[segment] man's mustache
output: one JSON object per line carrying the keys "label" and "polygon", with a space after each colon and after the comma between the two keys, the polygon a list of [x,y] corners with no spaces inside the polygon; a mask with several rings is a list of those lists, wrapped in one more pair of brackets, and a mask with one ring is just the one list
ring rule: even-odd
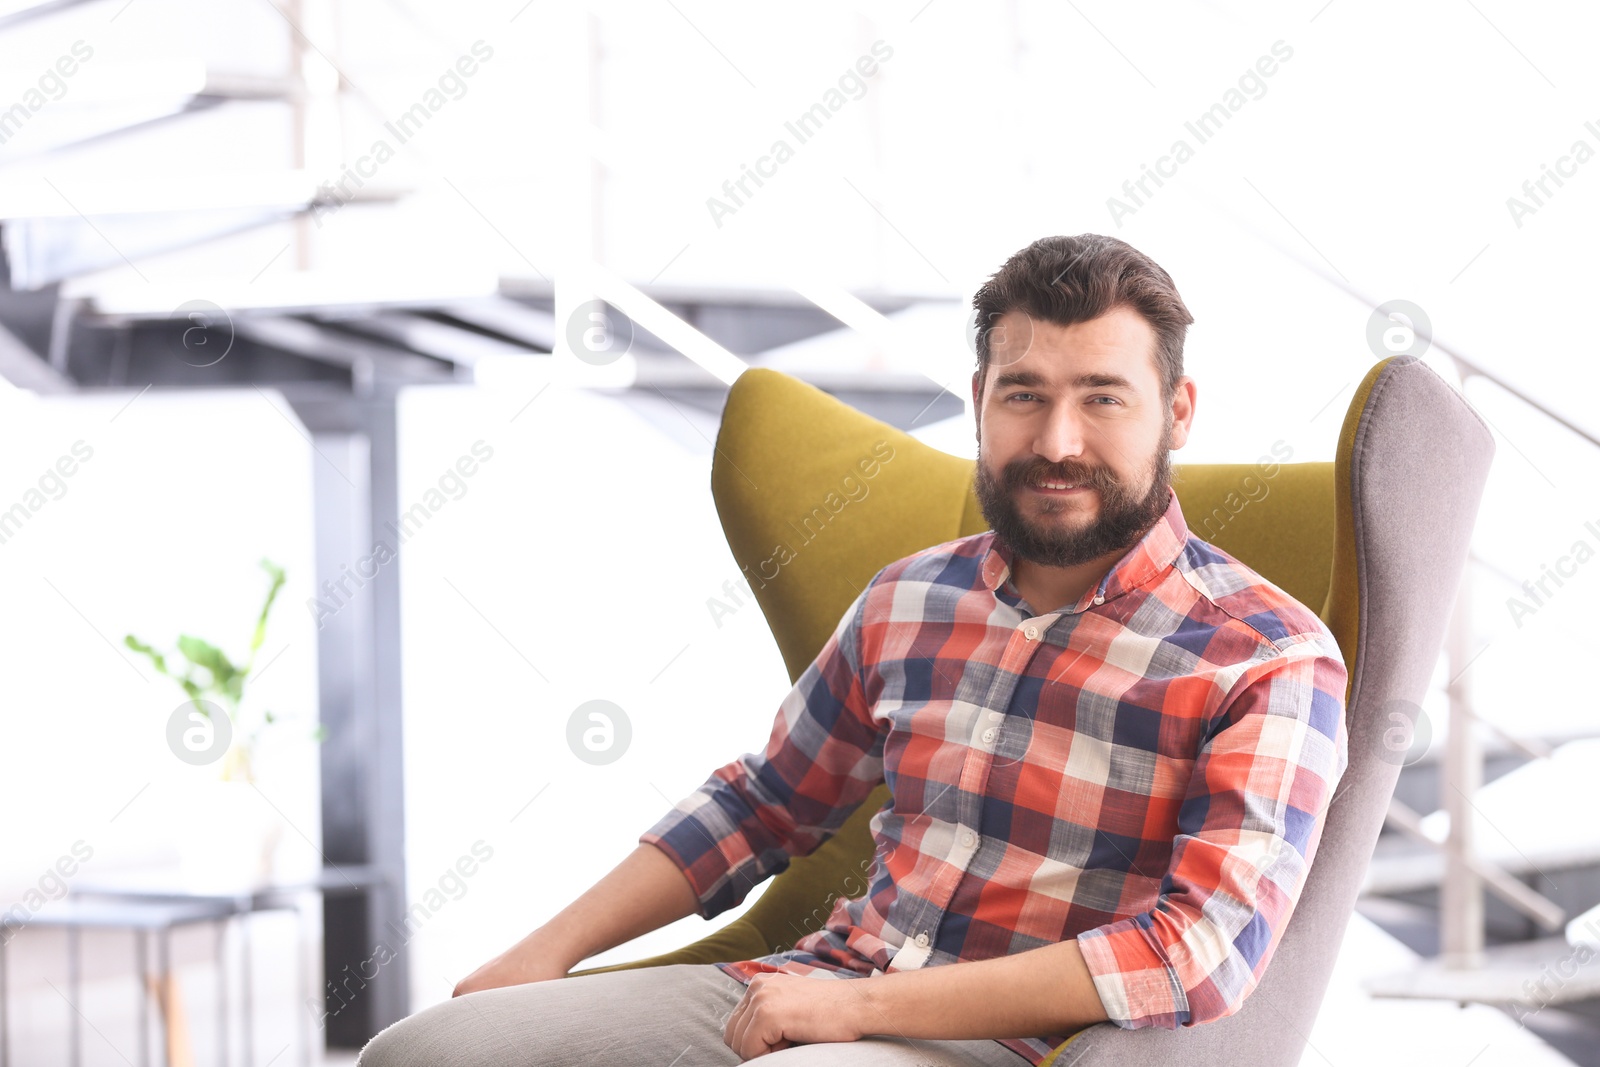
{"label": "man's mustache", "polygon": [[1103,490],[1120,488],[1121,483],[1110,470],[1102,466],[1090,466],[1086,464],[1069,462],[1060,464],[1023,465],[1011,465],[1006,470],[1008,486],[1013,489],[1043,481],[1056,481]]}

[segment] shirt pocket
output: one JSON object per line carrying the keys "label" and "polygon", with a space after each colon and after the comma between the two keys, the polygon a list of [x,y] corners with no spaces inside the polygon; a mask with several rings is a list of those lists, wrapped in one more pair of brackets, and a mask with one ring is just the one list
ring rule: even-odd
{"label": "shirt pocket", "polygon": [[955,822],[958,791],[950,787],[959,783],[972,750],[967,741],[980,710],[976,704],[961,700],[916,701],[883,698],[874,710],[874,718],[887,719],[889,728],[884,745],[884,773],[896,812],[909,815],[924,814]]}

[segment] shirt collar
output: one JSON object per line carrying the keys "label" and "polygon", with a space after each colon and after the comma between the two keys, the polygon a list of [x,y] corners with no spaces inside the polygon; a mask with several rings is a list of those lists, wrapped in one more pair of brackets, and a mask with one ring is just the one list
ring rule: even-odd
{"label": "shirt collar", "polygon": [[[1146,585],[1162,574],[1175,563],[1188,538],[1188,530],[1175,490],[1169,489],[1169,504],[1162,516],[1107,572],[1068,612],[1075,613]],[[980,572],[985,586],[993,593],[1009,578],[1015,559],[1014,549],[991,530],[986,536],[989,540],[981,561]]]}

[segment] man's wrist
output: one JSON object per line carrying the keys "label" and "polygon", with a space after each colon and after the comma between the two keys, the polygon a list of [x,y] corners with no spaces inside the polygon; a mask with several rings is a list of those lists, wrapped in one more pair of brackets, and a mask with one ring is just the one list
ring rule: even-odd
{"label": "man's wrist", "polygon": [[873,1034],[893,1033],[893,1028],[888,1025],[889,1014],[884,1001],[883,976],[846,980],[852,993],[859,994],[848,997],[846,1019],[854,1040]]}
{"label": "man's wrist", "polygon": [[584,959],[592,954],[562,935],[560,930],[547,925],[537,928],[512,947],[511,953],[524,959],[541,959],[558,964],[563,972],[569,971]]}
{"label": "man's wrist", "polygon": [[913,1038],[962,1039],[1073,1032],[1109,1017],[1078,943],[1074,940],[980,961],[966,961],[848,980],[851,996],[841,999],[840,1009],[850,1029],[859,1035],[886,1035]]}

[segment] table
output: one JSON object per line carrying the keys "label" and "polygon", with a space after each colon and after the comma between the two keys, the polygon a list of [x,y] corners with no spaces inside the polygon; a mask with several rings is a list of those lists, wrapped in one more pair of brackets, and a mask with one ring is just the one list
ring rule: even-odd
{"label": "table", "polygon": [[[310,891],[323,895],[374,891],[395,892],[395,888],[380,867],[364,865],[328,865],[303,878],[231,889],[210,888],[198,891],[183,887],[175,871],[128,872],[96,879],[80,874],[69,889],[69,900],[95,898],[152,904],[187,905],[228,908],[228,919],[261,911],[294,910],[297,926],[296,974],[302,1008],[310,1001],[300,949],[304,944],[304,916],[297,898]],[[245,1067],[252,1067],[254,1061],[253,986],[249,931],[244,927],[241,938],[241,950],[244,1053]],[[302,1066],[311,1063],[309,1021],[304,1013],[298,1011]],[[230,1062],[224,1051],[222,1063]],[[222,1029],[226,1042],[226,1022]]]}
{"label": "table", "polygon": [[[70,898],[48,904],[19,922],[0,915],[0,1067],[9,1066],[8,998],[5,951],[7,927],[63,927],[68,935],[70,1007],[71,1011],[70,1063],[75,1067],[81,1063],[80,962],[79,931],[84,928],[128,929],[134,932],[139,980],[138,1012],[141,1065],[149,1066],[149,1049],[147,985],[148,940],[151,933],[157,934],[159,976],[165,990],[170,963],[169,940],[173,928],[198,922],[218,923],[217,954],[219,993],[220,1040],[225,1062],[227,1043],[227,1004],[226,969],[223,958],[223,926],[236,913],[231,905],[217,901],[109,900],[78,900]],[[163,1063],[168,1062],[168,1018],[161,1012]]]}

